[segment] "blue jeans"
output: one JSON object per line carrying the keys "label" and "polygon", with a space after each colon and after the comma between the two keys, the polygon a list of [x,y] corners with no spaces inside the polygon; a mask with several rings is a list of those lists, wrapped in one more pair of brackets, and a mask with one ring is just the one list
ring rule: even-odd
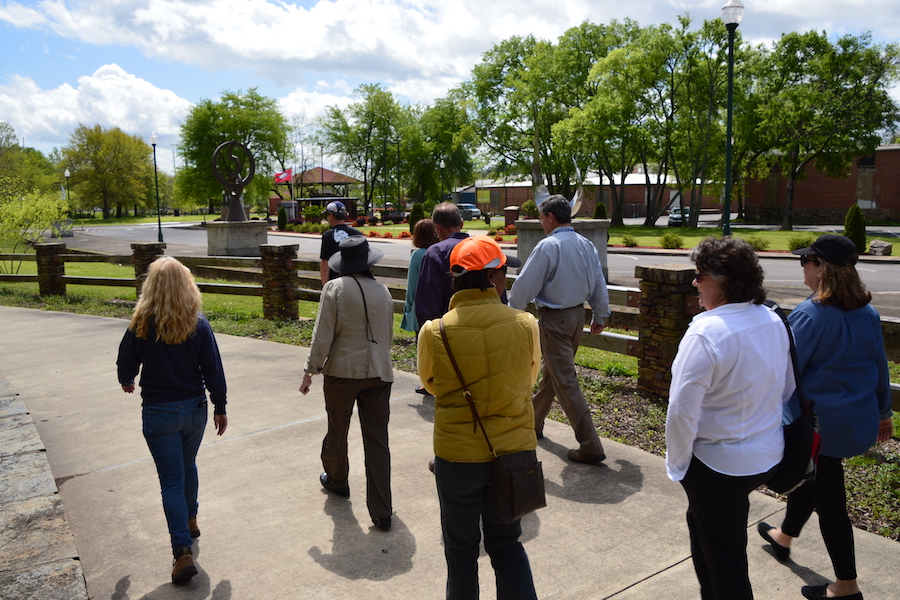
{"label": "blue jeans", "polygon": [[440,503],[441,520],[448,573],[446,596],[447,600],[475,600],[479,597],[478,562],[482,526],[484,531],[484,547],[490,558],[495,574],[498,600],[537,600],[528,557],[519,539],[521,532],[520,519],[504,525],[496,522],[492,481],[493,463],[457,463],[446,461],[438,457],[435,461],[435,475]]}
{"label": "blue jeans", "polygon": [[144,406],[142,411],[143,433],[155,463],[160,482],[163,505],[173,549],[192,547],[192,540],[188,526],[188,516],[197,515],[198,477],[196,463],[196,456],[201,443],[208,416],[207,402],[204,396],[190,400],[154,405]]}

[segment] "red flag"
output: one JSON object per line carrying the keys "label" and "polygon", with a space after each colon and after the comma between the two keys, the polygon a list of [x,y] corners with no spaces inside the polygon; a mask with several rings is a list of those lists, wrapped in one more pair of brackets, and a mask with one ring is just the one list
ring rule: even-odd
{"label": "red flag", "polygon": [[287,183],[291,181],[292,177],[292,169],[286,169],[288,170],[275,174],[274,179],[275,183]]}

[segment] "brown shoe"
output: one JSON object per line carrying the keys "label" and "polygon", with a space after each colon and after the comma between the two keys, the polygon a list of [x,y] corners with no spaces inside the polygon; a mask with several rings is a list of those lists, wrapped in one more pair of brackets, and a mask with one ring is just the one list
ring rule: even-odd
{"label": "brown shoe", "polygon": [[171,578],[173,583],[177,584],[185,582],[198,573],[197,569],[192,556],[192,550],[189,548],[181,548],[174,551],[174,564]]}
{"label": "brown shoe", "polygon": [[197,516],[189,516],[188,520],[188,524],[191,538],[196,538],[200,537],[200,531],[197,522]]}
{"label": "brown shoe", "polygon": [[567,455],[569,459],[575,462],[589,464],[598,464],[607,458],[605,454],[594,455],[585,453],[578,449],[572,449],[568,451]]}

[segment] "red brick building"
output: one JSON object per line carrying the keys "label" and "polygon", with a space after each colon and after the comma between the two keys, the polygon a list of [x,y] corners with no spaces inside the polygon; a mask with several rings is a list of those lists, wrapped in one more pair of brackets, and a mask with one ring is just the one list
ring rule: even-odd
{"label": "red brick building", "polygon": [[[878,147],[873,155],[855,159],[848,167],[849,176],[844,179],[827,178],[812,165],[807,165],[805,178],[795,185],[793,204],[793,218],[795,224],[829,224],[842,223],[849,207],[856,202],[863,209],[868,221],[900,221],[900,144],[891,144]],[[745,210],[747,218],[754,221],[781,222],[785,203],[787,180],[776,171],[764,180],[751,180],[745,186]]]}

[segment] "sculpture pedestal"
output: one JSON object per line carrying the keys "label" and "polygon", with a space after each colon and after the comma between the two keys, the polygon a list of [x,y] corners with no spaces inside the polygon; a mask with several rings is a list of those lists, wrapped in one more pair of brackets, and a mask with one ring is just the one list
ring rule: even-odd
{"label": "sculpture pedestal", "polygon": [[[604,276],[608,283],[608,264],[607,253],[609,220],[599,219],[579,219],[572,222],[574,230],[592,242],[597,250],[598,256],[603,268]],[[519,220],[515,222],[517,237],[517,256],[524,263],[538,242],[546,236],[539,219]]]}
{"label": "sculpture pedestal", "polygon": [[268,223],[264,221],[223,221],[221,222],[207,222],[208,249],[206,253],[210,256],[236,256],[261,257],[261,252],[259,246],[268,243],[267,239]]}

